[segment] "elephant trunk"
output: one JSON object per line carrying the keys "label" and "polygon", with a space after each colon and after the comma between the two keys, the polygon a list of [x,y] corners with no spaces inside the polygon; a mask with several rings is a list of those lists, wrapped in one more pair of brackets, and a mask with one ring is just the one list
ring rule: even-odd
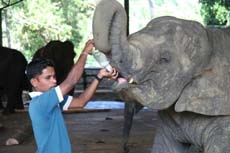
{"label": "elephant trunk", "polygon": [[133,57],[133,48],[131,44],[128,40],[127,33],[127,18],[126,13],[122,5],[115,0],[102,0],[96,7],[93,19],[93,33],[94,41],[96,49],[97,49],[106,54],[110,59],[112,65],[116,67],[122,76],[127,77],[129,78],[133,71],[132,64],[133,62],[131,57]]}
{"label": "elephant trunk", "polygon": [[127,22],[127,18],[126,13],[121,4],[114,0],[102,0],[97,6],[94,14],[93,21],[93,35],[96,49],[108,54],[111,50],[114,61],[118,60],[123,56],[122,53],[126,49],[128,48],[127,35],[126,36],[127,28],[126,30]]}

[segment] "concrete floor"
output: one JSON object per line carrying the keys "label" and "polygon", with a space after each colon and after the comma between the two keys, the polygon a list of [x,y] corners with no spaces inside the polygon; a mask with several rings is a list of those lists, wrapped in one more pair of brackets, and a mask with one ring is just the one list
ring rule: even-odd
{"label": "concrete floor", "polygon": [[[115,107],[111,106],[111,103],[106,105],[103,102],[103,107],[98,106],[97,102],[97,107],[93,108],[91,104],[83,110],[76,110],[71,112],[67,112],[63,113],[68,130],[71,141],[73,153],[121,153],[122,137],[123,126],[124,122],[123,116],[123,104],[119,103]],[[6,146],[5,141],[10,137],[15,135],[18,131],[22,130],[25,125],[31,125],[27,110],[23,112],[18,112],[14,114],[7,116],[0,115],[0,123],[2,123],[5,128],[0,128],[0,153],[36,153],[36,145],[34,139],[33,134],[28,131],[28,135],[21,144],[13,146]],[[129,153],[150,153],[154,135],[156,124],[156,111],[149,109],[143,109],[134,117],[133,126],[130,134],[130,138],[128,143]],[[111,92],[97,92],[92,99],[92,101],[104,101],[108,100],[115,101],[120,101],[118,95]]]}
{"label": "concrete floor", "polygon": [[[66,122],[72,145],[73,153],[121,153],[122,135],[123,125],[124,121],[123,116],[123,109],[101,109],[95,110],[77,111],[69,113],[64,113],[65,122]],[[134,121],[133,126],[131,131],[128,145],[129,149],[129,153],[150,153],[153,140],[156,123],[156,112],[152,110],[148,109],[143,109],[134,117]],[[0,122],[6,127],[0,129],[0,153],[35,153],[36,149],[36,145],[32,134],[25,139],[22,144],[13,146],[5,146],[5,142],[8,137],[12,136],[26,124],[31,124],[27,112],[21,112],[8,116],[4,116],[0,115]]]}

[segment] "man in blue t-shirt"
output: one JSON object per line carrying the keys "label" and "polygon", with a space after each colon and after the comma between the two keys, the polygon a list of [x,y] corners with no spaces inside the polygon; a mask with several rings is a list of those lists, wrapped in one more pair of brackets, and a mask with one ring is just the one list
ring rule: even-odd
{"label": "man in blue t-shirt", "polygon": [[87,58],[87,55],[92,53],[93,47],[94,47],[93,40],[89,40],[86,45],[81,54],[78,60],[69,73],[66,79],[59,85],[56,84],[56,80],[53,62],[47,59],[35,59],[28,64],[26,71],[27,76],[35,90],[36,91],[29,93],[32,98],[29,107],[29,113],[32,123],[34,134],[36,140],[37,146],[37,153],[71,153],[71,146],[67,130],[64,121],[62,114],[62,110],[66,110],[70,108],[83,108],[94,94],[99,83],[103,78],[103,77],[107,77],[112,79],[116,79],[118,75],[117,71],[113,67],[113,72],[111,73],[106,71],[103,67],[96,76],[91,84],[80,96],[76,97],[68,96],[67,94],[75,85],[79,80],[83,72],[85,63]]}

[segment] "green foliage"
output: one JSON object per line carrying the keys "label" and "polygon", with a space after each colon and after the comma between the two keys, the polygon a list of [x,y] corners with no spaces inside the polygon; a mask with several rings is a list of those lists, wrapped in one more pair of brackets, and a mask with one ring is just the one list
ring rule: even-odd
{"label": "green foliage", "polygon": [[202,3],[201,9],[201,13],[203,18],[206,25],[227,25],[229,24],[230,16],[229,17],[230,11],[230,1],[228,0],[200,0],[201,5]]}
{"label": "green foliage", "polygon": [[93,12],[93,8],[89,1],[75,0],[26,0],[20,4],[16,6],[7,9],[8,13],[8,20],[10,21],[8,27],[10,26],[10,30],[15,32],[10,34],[12,35],[6,37],[11,37],[11,43],[16,44],[28,59],[30,59],[36,50],[43,46],[47,43],[52,40],[59,40],[63,41],[68,40],[72,41],[75,45],[75,48],[82,40],[83,36],[82,29],[85,29],[85,20],[88,20],[90,16]]}
{"label": "green foliage", "polygon": [[[59,40],[64,41],[68,39],[74,43],[77,54],[78,56],[85,44],[86,40],[92,37],[92,23],[93,13],[95,6],[95,0],[24,0],[24,1],[6,9],[3,12],[6,18],[3,19],[5,27],[3,27],[4,40],[3,44],[22,51],[27,58],[29,60],[37,49],[43,46],[51,40]],[[168,15],[186,19],[194,20],[203,23],[203,20],[200,13],[200,7],[205,23],[210,24],[218,24],[225,25],[230,19],[226,17],[229,11],[230,0],[129,0],[130,26],[130,33],[137,31],[144,27],[152,18]],[[89,57],[87,61],[87,66],[97,65],[92,57]],[[117,0],[123,4],[125,0]],[[10,32],[6,32],[7,27]]]}
{"label": "green foliage", "polygon": [[155,0],[155,4],[159,6],[164,4],[164,0]]}
{"label": "green foliage", "polygon": [[[160,16],[174,16],[179,18],[193,20],[203,23],[203,20],[200,14],[200,6],[198,2],[198,0],[130,0],[130,33],[132,33],[139,30],[145,26],[151,19],[156,18]],[[153,7],[150,7],[150,2],[152,3]]]}

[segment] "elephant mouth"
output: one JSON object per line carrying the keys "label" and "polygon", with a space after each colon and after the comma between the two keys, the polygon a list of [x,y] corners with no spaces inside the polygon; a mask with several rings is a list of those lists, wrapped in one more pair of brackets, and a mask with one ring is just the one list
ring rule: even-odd
{"label": "elephant mouth", "polygon": [[116,80],[112,86],[112,89],[117,92],[121,91],[121,90],[130,88],[132,85],[132,88],[135,84],[136,86],[136,83],[132,77],[128,78],[123,77],[119,76]]}
{"label": "elephant mouth", "polygon": [[129,84],[134,84],[132,85],[136,84],[136,83],[132,77],[130,78],[118,77],[120,78],[117,78],[118,85],[119,84],[124,84],[128,83]]}
{"label": "elephant mouth", "polygon": [[129,84],[136,84],[136,83],[133,77],[129,77],[131,78],[127,79]]}

